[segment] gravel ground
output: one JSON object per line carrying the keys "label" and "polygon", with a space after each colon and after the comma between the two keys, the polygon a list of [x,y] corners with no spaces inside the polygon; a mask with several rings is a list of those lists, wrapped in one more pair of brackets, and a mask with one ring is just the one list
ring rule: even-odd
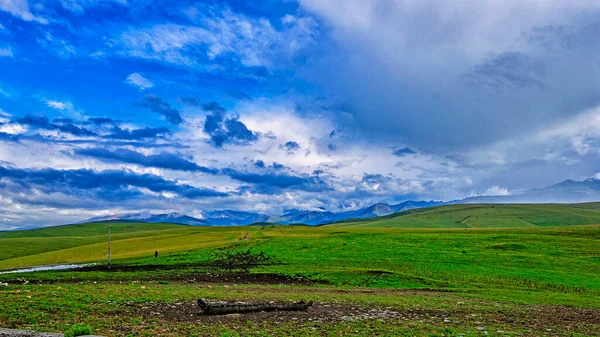
{"label": "gravel ground", "polygon": [[[64,335],[59,333],[55,333],[35,332],[30,330],[26,330],[6,329],[0,328],[0,337],[64,337]],[[102,337],[100,336],[95,336],[90,335],[86,336],[80,336],[83,337]]]}

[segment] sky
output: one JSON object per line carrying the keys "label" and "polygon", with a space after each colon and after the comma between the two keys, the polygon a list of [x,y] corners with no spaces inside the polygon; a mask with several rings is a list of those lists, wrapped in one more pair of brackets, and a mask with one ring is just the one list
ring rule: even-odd
{"label": "sky", "polygon": [[509,195],[571,179],[598,177],[600,165],[600,1],[533,1],[313,0],[215,1],[75,0],[42,1],[0,0],[0,230],[78,222],[90,217],[135,211],[178,212],[201,217],[203,210],[230,209],[278,215],[289,209],[342,211],[367,206],[377,202],[395,203],[407,200],[452,200],[478,195]]}

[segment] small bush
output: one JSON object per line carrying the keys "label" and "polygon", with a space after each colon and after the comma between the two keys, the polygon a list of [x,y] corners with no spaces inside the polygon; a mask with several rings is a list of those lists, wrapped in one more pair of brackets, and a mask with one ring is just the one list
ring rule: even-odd
{"label": "small bush", "polygon": [[78,324],[74,326],[70,329],[66,331],[65,330],[64,336],[67,337],[74,337],[88,335],[92,334],[93,330],[90,326],[82,324]]}
{"label": "small bush", "polygon": [[210,270],[214,273],[226,273],[249,274],[252,269],[259,267],[277,264],[280,262],[273,257],[266,255],[263,251],[256,253],[249,249],[245,251],[220,250],[213,253],[210,258],[208,264]]}

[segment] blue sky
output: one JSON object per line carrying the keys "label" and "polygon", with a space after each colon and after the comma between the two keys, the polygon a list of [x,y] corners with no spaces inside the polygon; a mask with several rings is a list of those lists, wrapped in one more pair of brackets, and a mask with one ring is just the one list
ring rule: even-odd
{"label": "blue sky", "polygon": [[64,0],[56,1],[0,0],[0,229],[66,223],[111,213],[145,210],[156,212],[178,211],[201,217],[201,210],[232,209],[277,214],[288,208],[337,211],[361,207],[377,202],[398,202],[411,199],[450,200],[483,194],[494,195],[511,194],[569,179],[584,179],[599,174],[600,109],[600,4],[590,1],[461,2],[364,0],[204,1]]}

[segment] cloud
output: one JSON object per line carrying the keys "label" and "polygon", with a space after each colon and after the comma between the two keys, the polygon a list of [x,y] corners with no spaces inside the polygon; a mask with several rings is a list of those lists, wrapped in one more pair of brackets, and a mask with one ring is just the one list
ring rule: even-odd
{"label": "cloud", "polygon": [[22,134],[27,131],[27,128],[22,126],[22,125],[15,123],[10,123],[4,124],[0,123],[0,133],[14,135]]}
{"label": "cloud", "polygon": [[140,89],[140,91],[142,91],[153,87],[154,85],[152,82],[138,73],[132,73],[126,78],[125,82]]}
{"label": "cloud", "polygon": [[226,110],[216,102],[211,102],[203,105],[203,110],[212,113],[206,117],[203,127],[203,131],[210,136],[210,143],[216,147],[222,147],[226,144],[239,145],[247,145],[258,140],[258,135],[254,132],[248,129],[245,124],[240,121],[238,116],[234,115],[230,116],[225,116]]}
{"label": "cloud", "polygon": [[40,46],[56,55],[58,57],[65,59],[69,59],[77,54],[77,48],[64,39],[58,38],[47,31],[43,37],[36,38],[36,41]]}
{"label": "cloud", "polygon": [[95,136],[96,134],[92,131],[80,126],[74,124],[73,120],[67,119],[62,120],[58,119],[51,123],[46,116],[40,116],[26,115],[22,117],[15,120],[15,122],[21,125],[25,125],[36,128],[41,129],[51,130],[55,130],[71,134],[77,136]]}
{"label": "cloud", "polygon": [[600,12],[600,3],[577,1],[554,3],[533,1],[517,2],[483,2],[472,0],[449,4],[433,1],[330,1],[300,0],[302,10],[320,18],[328,29],[326,36],[318,41],[325,55],[304,74],[308,81],[322,85],[327,95],[345,103],[352,118],[346,120],[343,115],[330,114],[346,130],[351,130],[362,139],[382,143],[395,141],[437,153],[466,150],[474,144],[488,144],[522,135],[595,105],[600,98],[600,94],[588,89],[597,86],[596,77],[590,74],[591,60],[600,58],[600,48],[597,42],[597,22],[595,18]]}
{"label": "cloud", "polygon": [[41,128],[48,128],[50,125],[49,119],[45,116],[40,116],[26,115],[17,119],[17,123],[30,126]]}
{"label": "cloud", "polygon": [[52,108],[59,110],[64,110],[68,108],[71,106],[70,103],[66,102],[62,102],[53,100],[47,100],[46,103],[46,105]]}
{"label": "cloud", "polygon": [[295,153],[301,149],[300,145],[297,142],[293,141],[289,141],[282,145],[280,145],[280,149],[281,149],[285,150],[288,154],[292,154]]}
{"label": "cloud", "polygon": [[115,124],[118,122],[108,117],[90,117],[92,118],[88,118],[88,122],[97,125],[111,124]]}
{"label": "cloud", "polygon": [[163,116],[169,123],[176,125],[181,124],[183,120],[180,114],[180,111],[174,108],[169,104],[165,102],[159,97],[151,95],[143,98],[140,102],[136,103],[137,106],[143,107],[148,109],[158,114]]}
{"label": "cloud", "polygon": [[303,176],[298,176],[286,174],[277,174],[275,173],[261,174],[242,172],[230,168],[222,169],[222,173],[235,180],[256,185],[261,185],[264,187],[254,191],[264,193],[270,193],[270,188],[293,188],[317,191],[318,190],[322,191],[329,188],[326,183],[317,177]]}
{"label": "cloud", "polygon": [[60,0],[60,3],[64,9],[66,9],[76,14],[81,14],[85,13],[86,9],[92,8],[96,6],[111,6],[112,4],[127,5],[127,0]]}
{"label": "cloud", "polygon": [[188,160],[181,158],[180,156],[168,153],[163,153],[148,155],[126,149],[119,149],[111,150],[103,148],[86,148],[73,150],[75,155],[91,157],[103,160],[135,164],[148,167],[154,167],[174,170],[206,173],[211,174],[217,174],[218,170],[205,167]]}
{"label": "cloud", "polygon": [[[19,136],[5,131],[8,131],[6,130],[0,130],[0,141],[14,142],[18,142],[19,140]],[[12,130],[7,130],[10,131]]]}
{"label": "cloud", "polygon": [[532,58],[520,52],[505,52],[498,55],[494,55],[486,59],[482,64],[475,66],[472,73],[467,75],[476,85],[484,85],[499,88],[505,86],[510,86],[519,88],[534,87],[542,88],[544,85],[545,65],[540,61]]}
{"label": "cloud", "polygon": [[123,129],[117,126],[116,126],[111,129],[111,133],[105,136],[105,138],[121,139],[128,140],[138,140],[154,138],[164,136],[170,133],[169,129],[165,127],[152,128],[148,127],[137,129]]}
{"label": "cloud", "polygon": [[0,45],[0,57],[13,57],[14,55],[12,47],[11,47],[7,45]]}
{"label": "cloud", "polygon": [[0,11],[4,11],[9,13],[25,21],[34,21],[43,24],[47,24],[48,20],[44,18],[35,15],[31,13],[29,6],[29,2],[26,0],[2,0],[0,3]]}
{"label": "cloud", "polygon": [[[290,175],[291,174],[271,173],[261,174],[245,172],[232,168],[217,169],[204,167],[174,154],[166,153],[147,155],[134,151],[126,149],[118,149],[112,150],[101,148],[82,148],[73,150],[74,156],[83,156],[90,157],[107,162],[119,162],[140,165],[140,166],[161,168],[180,171],[195,172],[199,172],[211,175],[223,175],[237,181],[254,185],[261,185],[260,191],[263,193],[265,188],[298,188],[321,189],[327,188],[326,184],[317,177]],[[274,162],[270,167],[276,170],[284,169],[283,165]],[[255,165],[261,168],[261,161],[256,161]]]}
{"label": "cloud", "polygon": [[76,136],[94,136],[97,134],[92,131],[82,127],[76,125],[70,122],[57,122],[59,123],[54,123],[50,125],[52,129],[59,130],[59,131],[69,133]]}
{"label": "cloud", "polygon": [[505,196],[510,195],[510,194],[509,190],[503,187],[497,186],[493,186],[489,188],[484,192],[484,195],[489,196]]}
{"label": "cloud", "polygon": [[281,170],[286,168],[286,166],[276,162],[274,162],[270,165],[266,165],[264,161],[262,160],[257,160],[253,161],[254,166],[261,169],[270,168],[274,169],[275,170]]}
{"label": "cloud", "polygon": [[418,152],[410,148],[406,147],[404,148],[400,148],[394,149],[393,154],[394,155],[400,157],[411,154],[415,154]]}
{"label": "cloud", "polygon": [[309,17],[289,17],[276,27],[264,18],[253,18],[233,11],[226,7],[212,7],[203,4],[186,9],[187,20],[193,22],[192,26],[171,23],[154,25],[150,28],[140,29],[131,29],[123,33],[119,40],[120,46],[125,54],[134,57],[160,61],[173,64],[189,66],[200,66],[207,62],[212,62],[227,58],[246,67],[270,66],[276,61],[290,60],[300,49],[312,42],[318,31],[318,26],[315,20]]}
{"label": "cloud", "polygon": [[129,171],[110,170],[96,171],[84,169],[68,170],[58,170],[49,168],[41,169],[20,169],[0,166],[0,182],[10,183],[12,190],[32,191],[36,190],[46,194],[61,193],[72,195],[92,196],[103,200],[114,198],[118,193],[127,192],[128,188],[139,188],[158,193],[167,192],[173,193],[181,197],[191,199],[211,197],[222,197],[228,194],[209,189],[197,187],[186,184],[181,184],[176,181],[167,180],[159,176],[148,174],[139,174]]}

